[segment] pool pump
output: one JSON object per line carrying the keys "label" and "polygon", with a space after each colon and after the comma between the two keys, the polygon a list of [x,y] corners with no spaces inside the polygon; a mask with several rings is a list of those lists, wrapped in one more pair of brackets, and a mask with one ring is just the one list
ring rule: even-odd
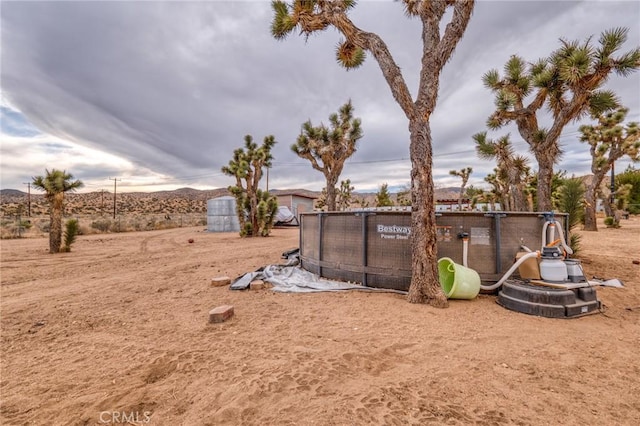
{"label": "pool pump", "polygon": [[[571,318],[597,312],[601,306],[596,294],[596,290],[585,277],[579,260],[566,257],[573,251],[567,245],[559,223],[551,216],[547,218],[543,230],[543,243],[540,251],[534,252],[523,246],[524,251],[516,256],[516,261],[505,277],[499,281],[503,286],[498,294],[497,302],[508,309],[529,314],[554,318]],[[507,279],[517,269],[521,279]],[[559,232],[559,239],[554,241],[556,226]],[[552,243],[547,244],[550,239]]]}

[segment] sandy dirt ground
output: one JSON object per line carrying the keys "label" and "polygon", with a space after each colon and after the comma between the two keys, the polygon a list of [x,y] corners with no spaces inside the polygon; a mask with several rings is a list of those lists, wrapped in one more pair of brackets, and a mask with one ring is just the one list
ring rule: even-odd
{"label": "sandy dirt ground", "polygon": [[[520,425],[640,425],[640,266],[632,262],[640,258],[640,218],[634,216],[619,229],[601,229],[596,233],[584,233],[582,258],[588,275],[622,280],[627,287],[598,289],[605,312],[574,319],[548,319],[509,311],[498,305],[494,295],[482,295],[472,301],[452,301],[448,310],[407,303],[402,295],[358,292],[342,293],[282,294],[269,291],[232,291],[227,287],[210,287],[211,278],[225,275],[235,277],[270,263],[280,263],[280,253],[298,245],[298,229],[276,229],[270,238],[240,239],[236,234],[212,234],[197,228],[80,237],[70,254],[49,255],[47,239],[1,240],[1,425],[149,424],[154,425],[363,425],[375,424]],[[208,324],[208,311],[225,303],[235,306],[235,317],[221,324]]]}

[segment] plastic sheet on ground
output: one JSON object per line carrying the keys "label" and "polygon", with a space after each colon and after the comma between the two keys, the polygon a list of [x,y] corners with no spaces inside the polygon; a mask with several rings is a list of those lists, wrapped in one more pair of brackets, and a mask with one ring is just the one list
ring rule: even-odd
{"label": "plastic sheet on ground", "polygon": [[261,280],[269,283],[273,285],[272,291],[288,293],[331,292],[350,290],[377,292],[389,292],[403,294],[407,293],[398,290],[368,287],[358,284],[330,280],[318,276],[297,266],[297,262],[290,262],[289,264],[283,265],[269,265],[257,271],[248,273],[240,277],[233,282],[230,287],[233,290],[242,290],[247,289],[252,281],[257,280]]}
{"label": "plastic sheet on ground", "polygon": [[592,286],[603,286],[619,288],[623,288],[624,284],[618,279],[608,279],[610,280],[598,279],[594,278],[590,280],[588,280],[588,284]]}

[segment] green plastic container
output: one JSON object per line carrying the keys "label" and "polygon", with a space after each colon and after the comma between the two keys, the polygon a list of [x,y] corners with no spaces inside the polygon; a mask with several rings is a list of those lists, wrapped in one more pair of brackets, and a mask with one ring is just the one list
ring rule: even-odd
{"label": "green plastic container", "polygon": [[440,283],[447,298],[452,299],[473,299],[479,294],[481,281],[479,274],[474,270],[455,263],[451,258],[444,257],[438,260],[438,270]]}

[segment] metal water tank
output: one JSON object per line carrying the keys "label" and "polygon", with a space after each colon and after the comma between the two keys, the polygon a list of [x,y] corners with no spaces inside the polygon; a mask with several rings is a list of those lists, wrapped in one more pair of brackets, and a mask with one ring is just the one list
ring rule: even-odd
{"label": "metal water tank", "polygon": [[207,230],[210,232],[240,232],[240,226],[236,211],[236,201],[234,197],[230,196],[224,196],[213,199],[207,201]]}

